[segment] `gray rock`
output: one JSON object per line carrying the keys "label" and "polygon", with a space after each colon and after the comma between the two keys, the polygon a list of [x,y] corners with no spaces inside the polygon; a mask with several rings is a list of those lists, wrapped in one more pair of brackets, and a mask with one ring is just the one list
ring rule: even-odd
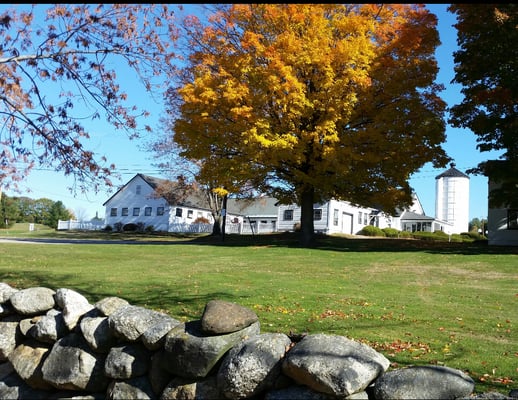
{"label": "gray rock", "polygon": [[56,291],[55,298],[56,303],[62,310],[65,323],[69,330],[73,330],[81,317],[86,313],[94,308],[82,294],[70,289],[61,288]]}
{"label": "gray rock", "polygon": [[220,300],[212,300],[207,303],[201,318],[201,325],[203,332],[210,334],[224,334],[238,331],[245,328],[258,321],[258,317],[252,310],[234,303]]}
{"label": "gray rock", "polygon": [[268,389],[274,387],[276,381],[281,373],[281,362],[291,342],[290,338],[286,335],[281,333],[268,333],[251,337],[245,340],[241,343],[233,347],[224,358],[218,372],[218,388],[219,386],[227,399],[238,399],[251,397]]}
{"label": "gray rock", "polygon": [[390,363],[388,359],[370,347],[362,343],[356,342],[345,337],[336,335],[317,334],[306,336],[289,351],[283,363],[283,372],[300,384],[306,385],[315,391],[343,397],[365,390],[368,385],[389,367]]}
{"label": "gray rock", "polygon": [[225,335],[207,336],[202,332],[200,321],[194,321],[183,325],[183,324],[171,330],[167,335],[164,347],[166,351],[164,356],[165,361],[163,366],[171,373],[175,375],[187,378],[201,378],[206,377],[218,361],[224,356],[227,351],[240,342],[252,336],[259,334],[260,330],[260,325],[258,321],[248,327],[236,332],[230,333]]}
{"label": "gray rock", "polygon": [[139,399],[145,400],[157,398],[152,390],[151,385],[147,377],[142,376],[123,381],[112,381],[109,386],[107,392],[106,399],[116,400]]}
{"label": "gray rock", "polygon": [[164,353],[163,351],[158,351],[152,354],[151,361],[150,370],[148,376],[152,387],[154,392],[158,394],[162,393],[169,382],[173,379],[173,375],[166,370],[162,366],[163,361],[162,360]]}
{"label": "gray rock", "polygon": [[154,324],[142,334],[141,340],[144,345],[150,350],[156,350],[163,347],[165,341],[165,337],[168,332],[175,327],[180,325],[181,322],[165,314],[159,314],[154,322]]}
{"label": "gray rock", "polygon": [[42,316],[34,316],[36,317],[22,319],[19,323],[19,329],[20,331],[23,336],[29,336],[30,329],[40,320]]}
{"label": "gray rock", "polygon": [[150,365],[151,353],[140,343],[133,343],[123,346],[113,347],[108,354],[105,361],[104,370],[106,376],[115,379],[128,379],[144,375],[148,372]]}
{"label": "gray rock", "polygon": [[468,396],[473,392],[474,386],[474,381],[466,374],[462,371],[447,367],[441,366],[417,366],[394,370],[388,372],[379,377],[374,384],[373,392],[376,399],[455,399]]}
{"label": "gray rock", "polygon": [[161,394],[160,400],[175,400],[179,399],[186,400],[220,400],[225,398],[223,394],[219,389],[217,385],[216,376],[212,375],[196,381],[178,377],[173,378]]}
{"label": "gray rock", "polygon": [[24,400],[22,399],[39,400],[48,400],[49,396],[49,392],[32,388],[20,377],[15,373],[12,373],[0,381],[0,399],[7,399],[11,400],[17,399]]}
{"label": "gray rock", "polygon": [[5,303],[10,299],[11,295],[18,291],[19,290],[12,287],[8,284],[3,282],[0,282],[0,304],[4,304]]}
{"label": "gray rock", "polygon": [[60,338],[66,335],[69,331],[64,321],[62,312],[55,309],[51,309],[45,315],[38,318],[36,323],[31,326],[27,334],[40,341],[53,344]]}
{"label": "gray rock", "polygon": [[81,319],[79,326],[81,332],[92,350],[101,353],[108,353],[112,347],[118,343],[118,340],[110,328],[108,322],[108,317],[86,317],[86,316]]}
{"label": "gray rock", "polygon": [[266,393],[264,400],[329,400],[336,400],[336,397],[331,395],[315,391],[306,386],[302,385],[294,385],[287,388],[272,390]]}
{"label": "gray rock", "polygon": [[34,340],[20,345],[11,353],[9,359],[14,369],[21,378],[30,386],[35,389],[40,389],[47,390],[53,387],[43,379],[42,366],[44,359],[50,350],[48,345],[45,345]]}
{"label": "gray rock", "polygon": [[141,307],[129,305],[120,307],[108,317],[108,322],[110,329],[112,329],[116,336],[131,342],[139,340],[143,333],[153,326],[156,322],[163,318],[163,314],[158,312]]}
{"label": "gray rock", "polygon": [[16,312],[23,315],[33,315],[42,314],[55,307],[55,301],[54,297],[55,291],[49,288],[43,287],[34,287],[16,291],[18,292],[13,293],[9,299]]}
{"label": "gray rock", "polygon": [[104,391],[108,385],[108,379],[104,374],[104,357],[93,353],[84,339],[81,334],[72,333],[60,339],[53,345],[50,353],[43,364],[42,370],[44,379],[58,389],[75,390],[86,390],[94,392]]}
{"label": "gray rock", "polygon": [[0,361],[6,361],[11,353],[15,348],[19,339],[19,335],[17,330],[18,326],[18,322],[10,322],[0,321]]}
{"label": "gray rock", "polygon": [[94,305],[96,309],[98,309],[103,315],[108,317],[120,308],[129,305],[129,302],[121,298],[112,296],[113,297],[108,297],[101,300]]}

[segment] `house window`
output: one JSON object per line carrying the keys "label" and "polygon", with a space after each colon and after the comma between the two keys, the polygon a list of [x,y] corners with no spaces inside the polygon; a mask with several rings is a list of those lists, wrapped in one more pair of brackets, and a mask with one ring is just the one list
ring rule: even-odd
{"label": "house window", "polygon": [[137,185],[136,188],[136,194],[139,195],[141,194],[141,185]]}
{"label": "house window", "polygon": [[339,218],[338,209],[334,209],[333,212],[333,224],[334,226],[338,226]]}
{"label": "house window", "polygon": [[364,225],[367,225],[368,223],[368,214],[366,213],[364,213]]}
{"label": "house window", "polygon": [[157,207],[157,216],[161,216],[164,215],[164,207],[160,206],[162,207]]}
{"label": "house window", "polygon": [[136,207],[134,208],[133,209],[133,216],[139,216],[140,210],[141,209]]}
{"label": "house window", "polygon": [[322,209],[314,209],[313,213],[313,217],[314,221],[320,221],[322,218]]}
{"label": "house window", "polygon": [[283,219],[287,221],[289,220],[289,221],[293,220],[293,210],[284,210]]}
{"label": "house window", "polygon": [[193,210],[188,210],[187,213],[187,218],[188,218],[192,219],[193,217]]}
{"label": "house window", "polygon": [[358,215],[358,224],[362,224],[363,216],[362,217],[362,212],[359,212]]}
{"label": "house window", "polygon": [[123,216],[128,216],[128,209],[129,208],[125,207],[123,209],[122,207],[121,214]]}
{"label": "house window", "polygon": [[111,208],[110,212],[110,216],[117,216],[117,208]]}
{"label": "house window", "polygon": [[151,216],[152,211],[152,207],[145,207],[145,216]]}
{"label": "house window", "polygon": [[516,209],[511,209],[507,210],[507,229],[513,230],[517,230],[518,228],[518,210]]}
{"label": "house window", "polygon": [[178,208],[180,207],[176,208],[176,217],[182,217],[182,208]]}

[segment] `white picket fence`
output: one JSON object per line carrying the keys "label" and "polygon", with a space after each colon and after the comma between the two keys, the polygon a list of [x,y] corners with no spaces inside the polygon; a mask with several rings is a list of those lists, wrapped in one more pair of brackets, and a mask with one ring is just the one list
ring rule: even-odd
{"label": "white picket fence", "polygon": [[105,227],[104,221],[93,222],[91,221],[84,221],[70,220],[66,221],[58,220],[57,230],[101,230]]}
{"label": "white picket fence", "polygon": [[213,229],[213,225],[209,223],[210,224],[200,223],[174,223],[169,225],[168,232],[175,233],[211,233]]}
{"label": "white picket fence", "polygon": [[[169,225],[168,232],[175,233],[212,233],[213,228],[213,224],[195,223],[174,223]],[[92,222],[91,221],[85,222],[74,220],[65,221],[59,220],[57,230],[101,230],[105,228],[105,224],[104,221]],[[258,229],[254,225],[253,229],[249,224],[233,223],[227,223],[225,227],[225,233],[230,234],[253,234],[270,233],[274,231],[269,227],[261,227]]]}

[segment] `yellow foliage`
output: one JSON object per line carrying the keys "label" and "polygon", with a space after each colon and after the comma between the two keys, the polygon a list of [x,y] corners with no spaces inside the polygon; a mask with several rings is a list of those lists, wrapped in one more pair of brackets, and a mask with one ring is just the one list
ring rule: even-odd
{"label": "yellow foliage", "polygon": [[199,178],[215,180],[231,191],[250,181],[265,185],[272,177],[299,192],[314,185],[316,195],[323,198],[353,196],[349,200],[368,201],[376,200],[389,205],[411,199],[407,178],[427,161],[444,161],[445,155],[440,146],[444,139],[444,126],[441,119],[446,104],[435,94],[441,88],[432,86],[437,72],[434,51],[439,42],[434,19],[423,6],[412,4],[381,5],[377,4],[235,4],[222,9],[207,29],[199,32],[188,69],[192,77],[178,91],[181,104],[175,124],[175,140],[189,157],[203,161]]}

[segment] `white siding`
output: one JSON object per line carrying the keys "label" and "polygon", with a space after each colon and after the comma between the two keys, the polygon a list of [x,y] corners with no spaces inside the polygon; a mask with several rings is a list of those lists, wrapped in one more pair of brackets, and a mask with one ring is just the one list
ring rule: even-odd
{"label": "white siding", "polygon": [[[491,245],[507,245],[518,246],[518,229],[509,229],[508,224],[508,209],[504,208],[488,208],[488,243]],[[491,193],[491,191],[500,187],[501,186],[489,180],[488,185],[488,192]]]}
{"label": "white siding", "polygon": [[[169,210],[169,206],[164,198],[155,198],[153,194],[154,192],[153,188],[139,176],[136,176],[105,204],[105,223],[113,228],[116,223],[121,223],[124,225],[130,223],[142,223],[146,226],[152,225],[155,230],[168,231]],[[146,207],[151,207],[151,216],[145,216]],[[161,206],[164,210],[164,214],[160,216],[156,214]],[[111,210],[116,208],[116,216],[111,216]],[[138,209],[138,216],[133,214],[134,209]],[[127,209],[127,215],[122,215],[123,209]],[[138,190],[141,194],[136,194]]]}
{"label": "white siding", "polygon": [[452,224],[451,233],[460,233],[469,231],[469,179],[462,177],[442,177],[436,180],[436,219]]}
{"label": "white siding", "polygon": [[[370,224],[372,208],[357,207],[348,202],[344,201],[332,200],[324,204],[314,204],[314,209],[322,209],[322,219],[314,221],[314,228],[316,232],[320,232],[328,234],[339,233],[356,234],[365,226]],[[300,224],[301,211],[300,207],[293,205],[280,205],[278,216],[278,231],[293,231],[296,224]],[[287,210],[291,212],[293,216],[292,220],[285,220],[285,213]],[[358,219],[361,212],[361,221]]]}

